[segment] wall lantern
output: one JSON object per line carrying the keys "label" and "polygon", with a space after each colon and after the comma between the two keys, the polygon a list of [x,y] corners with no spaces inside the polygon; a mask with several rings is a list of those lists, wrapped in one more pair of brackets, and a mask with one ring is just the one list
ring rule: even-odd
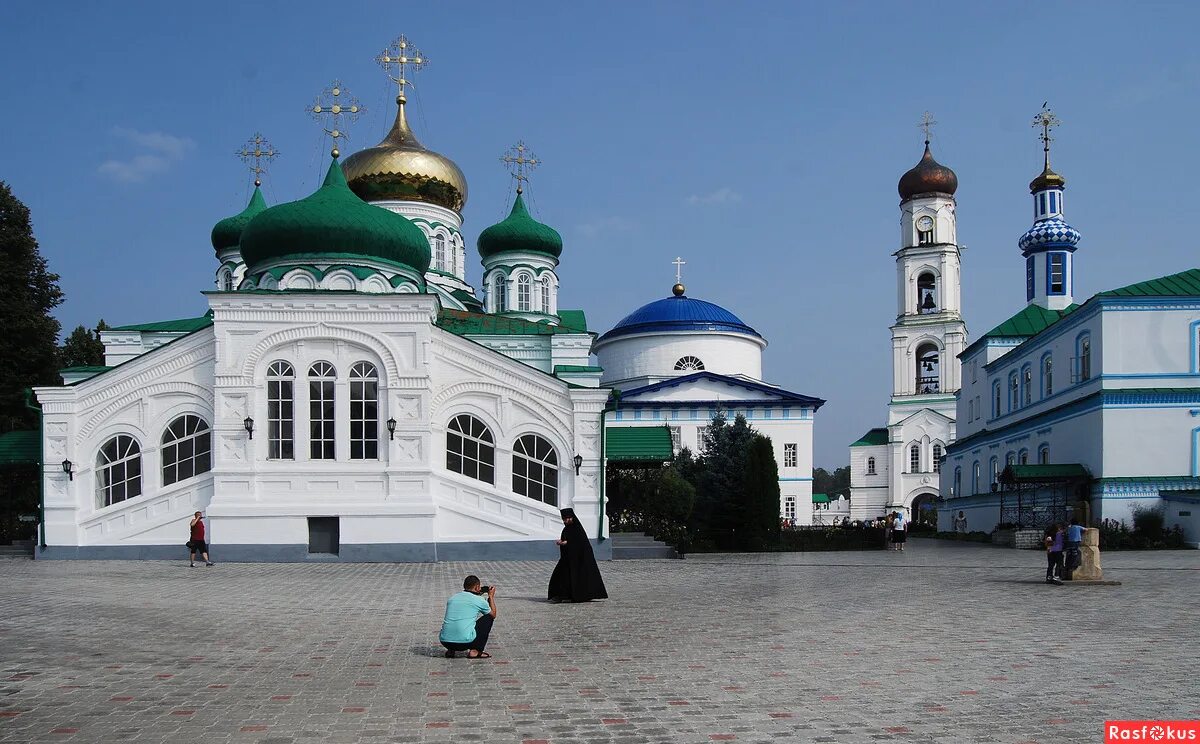
{"label": "wall lantern", "polygon": [[397,421],[393,418],[389,418],[386,422],[387,429],[389,433],[389,439],[394,441],[394,435],[397,425]]}
{"label": "wall lantern", "polygon": [[246,417],[243,422],[244,427],[248,434],[249,439],[253,440],[254,422],[253,417]]}
{"label": "wall lantern", "polygon": [[583,462],[583,456],[576,454],[573,461],[574,462],[576,475],[578,476],[580,472],[581,466]]}
{"label": "wall lantern", "polygon": [[61,464],[64,473],[66,473],[71,481],[73,481],[73,463],[69,460],[64,460]]}

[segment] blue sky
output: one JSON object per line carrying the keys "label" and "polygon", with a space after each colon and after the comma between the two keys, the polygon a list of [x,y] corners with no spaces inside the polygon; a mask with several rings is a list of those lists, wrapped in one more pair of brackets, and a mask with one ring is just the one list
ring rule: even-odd
{"label": "blue sky", "polygon": [[884,419],[890,385],[889,327],[895,312],[894,252],[899,246],[896,180],[920,158],[922,111],[935,112],[935,155],[957,171],[966,323],[975,338],[1024,305],[1023,266],[1015,240],[1031,223],[1027,183],[1040,169],[1040,147],[1029,121],[1047,98],[1061,120],[1053,163],[1068,179],[1067,217],[1084,235],[1076,261],[1077,296],[1200,265],[1193,238],[1200,192],[1200,151],[1195,144],[1200,66],[1198,4],[665,2],[321,3],[300,0],[284,3],[23,3],[6,5],[0,33],[0,81],[7,107],[0,175],[32,209],[36,234],[68,297],[58,314],[64,325],[141,322],[202,314],[216,265],[208,238],[213,223],[245,206],[251,179],[232,153],[258,129],[282,151],[265,183],[270,204],[310,194],[325,169],[328,143],[303,109],[335,76],[368,107],[344,152],[379,141],[392,115],[393,89],[372,59],[395,36],[404,32],[431,58],[411,99],[414,126],[425,144],[455,159],[470,181],[466,239],[503,217],[512,194],[500,154],[522,137],[544,161],[530,189],[534,213],[564,234],[561,305],[586,309],[593,329],[603,331],[641,304],[669,294],[675,255],[683,255],[689,294],[725,305],[767,337],[766,376],[789,389],[829,399],[817,418],[816,463],[831,468],[847,461],[847,444]]}

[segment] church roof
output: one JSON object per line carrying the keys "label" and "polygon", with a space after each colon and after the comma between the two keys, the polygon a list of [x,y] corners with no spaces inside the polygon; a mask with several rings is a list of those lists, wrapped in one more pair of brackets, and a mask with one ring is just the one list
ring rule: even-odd
{"label": "church roof", "polygon": [[436,325],[456,335],[549,335],[587,332],[568,327],[541,322],[535,322],[516,317],[457,310],[443,309],[439,311]]}
{"label": "church roof", "polygon": [[760,334],[731,312],[713,303],[678,294],[674,296],[654,301],[643,306],[628,315],[598,339],[598,343],[622,336],[644,333],[661,332],[708,331],[736,333],[761,338]]}
{"label": "church roof", "polygon": [[543,254],[556,258],[560,256],[563,247],[562,238],[556,230],[534,219],[529,213],[519,189],[509,216],[502,221],[483,230],[477,240],[477,248],[481,258],[486,259],[504,252],[513,251],[525,251]]}
{"label": "church roof", "polygon": [[240,242],[242,231],[253,217],[267,209],[267,205],[259,187],[257,185],[248,204],[240,213],[219,221],[213,228],[211,234],[211,243],[217,253],[237,247]]}
{"label": "church roof", "polygon": [[1152,296],[1200,296],[1200,269],[1190,269],[1183,272],[1141,282],[1099,293],[1097,297]]}
{"label": "church roof", "polygon": [[623,391],[620,397],[622,404],[640,404],[661,407],[679,406],[686,407],[696,406],[696,400],[666,401],[662,400],[640,401],[633,399],[639,396],[661,390],[702,381],[713,381],[755,392],[764,393],[774,396],[777,400],[751,399],[742,400],[724,399],[717,401],[723,405],[760,406],[776,403],[788,403],[811,406],[815,411],[826,403],[824,399],[793,392],[777,387],[745,378],[719,374],[711,371],[700,371],[694,373]]}
{"label": "church roof", "polygon": [[115,331],[167,332],[175,332],[188,333],[205,328],[213,324],[211,312],[199,317],[120,326],[108,330]]}
{"label": "church roof", "polygon": [[856,441],[850,445],[852,447],[885,445],[889,443],[889,433],[887,428],[873,428],[866,433]]}

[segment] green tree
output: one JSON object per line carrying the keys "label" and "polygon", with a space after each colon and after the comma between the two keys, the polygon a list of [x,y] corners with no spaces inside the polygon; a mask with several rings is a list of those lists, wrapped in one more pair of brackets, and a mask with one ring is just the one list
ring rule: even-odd
{"label": "green tree", "polygon": [[83,325],[78,325],[68,337],[60,349],[59,364],[60,368],[80,366],[104,366],[105,352],[104,345],[100,338],[100,332],[110,328],[102,318],[94,330],[89,330]]}
{"label": "green tree", "polygon": [[762,550],[778,544],[780,537],[780,493],[777,464],[770,438],[754,433],[745,454],[740,493],[742,501],[738,513],[740,522],[737,535],[739,547],[745,550]]}
{"label": "green tree", "polygon": [[24,405],[24,389],[36,385],[52,385],[57,383],[57,339],[61,324],[49,313],[64,300],[56,274],[49,272],[33,235],[28,208],[14,196],[7,183],[0,182],[0,329],[4,329],[0,336],[0,430],[33,427],[36,418]]}
{"label": "green tree", "polygon": [[816,468],[813,472],[813,493],[825,493],[832,499],[841,496],[849,497],[850,485],[850,469],[848,465],[835,469],[832,473],[822,468]]}
{"label": "green tree", "polygon": [[[704,448],[699,461],[701,466],[696,485],[696,502],[691,525],[701,535],[724,545],[735,545],[746,455],[750,443],[755,434],[743,415],[738,415],[731,424],[723,413],[717,413],[703,433]],[[682,469],[683,474],[687,477],[686,469]]]}

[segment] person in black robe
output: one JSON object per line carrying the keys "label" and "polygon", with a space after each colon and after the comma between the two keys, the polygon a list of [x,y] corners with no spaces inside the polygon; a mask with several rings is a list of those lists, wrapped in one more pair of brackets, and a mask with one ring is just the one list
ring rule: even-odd
{"label": "person in black robe", "polygon": [[604,599],[608,597],[588,536],[571,508],[561,510],[564,526],[560,539],[556,542],[560,548],[560,559],[553,572],[548,589],[548,597],[551,602],[583,602],[595,599]]}

